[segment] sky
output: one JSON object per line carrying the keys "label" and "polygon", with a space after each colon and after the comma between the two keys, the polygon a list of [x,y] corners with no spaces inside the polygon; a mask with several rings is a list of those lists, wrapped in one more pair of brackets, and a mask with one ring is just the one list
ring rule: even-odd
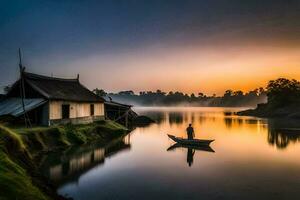
{"label": "sky", "polygon": [[247,91],[267,84],[268,80],[275,79],[281,77],[300,79],[300,0],[183,0],[120,0],[96,1],[88,0],[84,1],[68,0],[35,1],[27,0],[0,0],[0,88],[13,83],[18,77],[18,47],[22,49],[23,63],[26,67],[26,71],[51,76],[67,78],[73,78],[79,73],[81,82],[91,89],[100,88],[110,92],[115,92],[123,90],[144,91],[160,89],[164,91],[181,91],[187,93],[223,94],[228,89]]}

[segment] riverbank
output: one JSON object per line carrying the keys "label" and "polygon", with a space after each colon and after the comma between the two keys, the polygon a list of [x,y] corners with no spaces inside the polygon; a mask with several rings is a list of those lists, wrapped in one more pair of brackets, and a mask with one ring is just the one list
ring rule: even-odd
{"label": "riverbank", "polygon": [[253,116],[257,117],[274,118],[287,118],[300,119],[300,109],[299,105],[289,105],[281,107],[273,107],[267,104],[258,104],[258,106],[254,109],[250,109],[238,112],[237,111],[237,115],[244,116]]}
{"label": "riverbank", "polygon": [[0,124],[0,172],[0,186],[1,190],[0,195],[0,199],[65,199],[57,195],[54,187],[47,180],[36,168],[39,155],[49,152],[67,148],[73,145],[78,145],[88,143],[95,141],[106,143],[123,134],[125,134],[129,131],[121,125],[111,121],[100,121],[92,124],[84,125],[73,125],[46,127],[35,127],[31,128],[15,127],[9,124],[5,123]]}

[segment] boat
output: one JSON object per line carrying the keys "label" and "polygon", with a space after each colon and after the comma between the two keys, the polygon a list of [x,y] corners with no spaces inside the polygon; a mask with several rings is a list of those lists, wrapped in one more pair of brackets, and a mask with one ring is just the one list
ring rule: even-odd
{"label": "boat", "polygon": [[211,140],[197,139],[193,139],[191,140],[179,137],[178,137],[171,135],[168,134],[168,137],[174,141],[180,144],[186,145],[201,146],[206,146],[211,145],[209,144],[215,140]]}
{"label": "boat", "polygon": [[172,151],[178,148],[183,148],[192,149],[198,151],[203,151],[210,152],[214,153],[215,151],[208,145],[200,145],[202,146],[196,145],[192,145],[182,144],[176,143],[174,144],[167,149],[167,151]]}

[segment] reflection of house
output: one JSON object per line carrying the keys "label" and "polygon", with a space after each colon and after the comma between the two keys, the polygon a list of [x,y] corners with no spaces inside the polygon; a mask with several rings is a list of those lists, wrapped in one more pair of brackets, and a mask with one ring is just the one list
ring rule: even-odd
{"label": "reflection of house", "polygon": [[74,79],[65,79],[50,77],[29,73],[23,71],[20,79],[14,83],[5,100],[1,101],[0,106],[0,115],[11,115],[17,117],[26,117],[32,124],[47,125],[70,123],[87,123],[104,118],[104,100],[96,95],[85,87],[79,82],[79,76]]}
{"label": "reflection of house", "polygon": [[77,182],[79,177],[85,172],[100,164],[104,164],[106,158],[110,157],[122,151],[130,149],[130,135],[118,138],[105,146],[95,146],[91,145],[79,147],[75,147],[77,151],[75,151],[70,154],[66,153],[58,154],[58,158],[54,159],[50,158],[50,164],[46,162],[45,165],[46,172],[50,179],[54,181],[64,183],[62,182],[74,180]]}

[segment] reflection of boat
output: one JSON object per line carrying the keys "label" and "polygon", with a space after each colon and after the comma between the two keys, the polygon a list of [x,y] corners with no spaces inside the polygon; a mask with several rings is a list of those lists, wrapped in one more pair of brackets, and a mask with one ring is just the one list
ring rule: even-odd
{"label": "reflection of boat", "polygon": [[188,140],[190,139],[185,139],[180,137],[176,137],[172,135],[169,135],[168,133],[168,137],[174,141],[180,144],[186,145],[201,146],[206,146],[211,145],[209,144],[215,140],[210,140],[196,139]]}
{"label": "reflection of boat", "polygon": [[[207,145],[200,144],[202,145],[184,144],[178,143],[178,142],[174,144],[167,149],[167,151],[171,151],[176,149],[177,148],[183,148],[187,149],[187,162],[189,167],[193,166],[191,165],[193,164],[195,151],[203,151],[210,152],[214,153],[215,151],[208,145],[214,140],[209,140],[211,141],[205,144]],[[171,135],[168,135],[169,137],[175,141],[176,137]]]}
{"label": "reflection of boat", "polygon": [[213,152],[213,153],[215,152],[211,147],[207,145],[208,146],[200,146],[190,145],[175,143],[174,145],[170,146],[167,150],[167,151],[171,151],[176,149],[177,148],[190,148],[196,150],[202,151]]}

